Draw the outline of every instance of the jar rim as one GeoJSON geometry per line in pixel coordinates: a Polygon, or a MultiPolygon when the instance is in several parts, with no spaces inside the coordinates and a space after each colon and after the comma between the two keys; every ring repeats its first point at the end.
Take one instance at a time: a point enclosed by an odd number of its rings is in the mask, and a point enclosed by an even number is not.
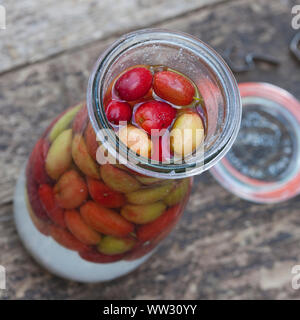
{"type": "Polygon", "coordinates": [[[230,69],[220,55],[212,48],[200,40],[186,33],[164,29],[152,28],[150,29],[143,29],[126,34],[120,38],[107,48],[100,56],[95,64],[89,80],[87,92],[87,104],[90,120],[94,129],[98,136],[100,129],[111,129],[105,115],[103,104],[103,97],[101,88],[105,74],[107,73],[111,65],[120,55],[133,46],[148,41],[158,44],[167,42],[179,48],[185,45],[187,49],[191,50],[204,60],[209,65],[222,89],[226,105],[224,125],[218,139],[214,143],[213,147],[209,152],[205,152],[202,160],[197,159],[197,161],[177,164],[167,164],[156,162],[149,162],[149,159],[138,156],[120,141],[116,134],[112,134],[106,130],[107,138],[102,141],[109,153],[115,154],[116,142],[119,149],[118,158],[123,160],[125,153],[129,160],[125,165],[135,171],[145,175],[161,178],[171,179],[175,179],[187,177],[202,173],[210,168],[223,158],[229,150],[234,142],[237,136],[241,120],[242,106],[238,86],[234,77],[230,69]]]}
{"type": "MultiPolygon", "coordinates": [[[[300,102],[290,93],[284,89],[269,83],[263,82],[246,82],[239,85],[244,110],[254,105],[259,109],[275,117],[279,116],[284,119],[284,126],[294,138],[293,155],[285,165],[285,170],[278,176],[272,180],[263,179],[252,176],[247,172],[242,170],[229,160],[227,156],[225,157],[210,171],[216,180],[225,188],[239,197],[257,203],[278,203],[292,198],[300,193],[300,167],[298,142],[300,138],[300,102]]],[[[270,163],[266,168],[264,161],[257,165],[256,169],[261,170],[265,170],[271,167],[270,163]]],[[[261,155],[259,159],[265,159],[261,155]]],[[[263,141],[266,148],[267,148],[265,141],[263,141]]]]}

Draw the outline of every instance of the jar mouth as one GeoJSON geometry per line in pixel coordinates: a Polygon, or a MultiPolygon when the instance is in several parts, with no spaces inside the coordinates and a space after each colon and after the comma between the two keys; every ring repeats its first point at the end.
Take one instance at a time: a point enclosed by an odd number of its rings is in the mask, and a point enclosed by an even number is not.
{"type": "Polygon", "coordinates": [[[117,159],[131,169],[142,174],[159,178],[174,179],[192,176],[206,171],[224,157],[231,147],[237,136],[241,120],[241,99],[236,81],[231,71],[222,58],[211,48],[200,40],[187,34],[163,29],[144,29],[125,35],[115,42],[98,58],[90,77],[87,92],[87,104],[90,119],[98,138],[110,154],[115,156],[118,149],[117,159]],[[139,156],[120,141],[116,133],[112,130],[104,111],[103,100],[109,81],[114,77],[113,72],[119,68],[125,69],[132,60],[132,65],[143,64],[154,65],[153,61],[162,61],[167,67],[170,62],[182,68],[183,74],[187,69],[198,81],[201,94],[207,96],[213,107],[211,113],[212,123],[211,127],[208,118],[208,126],[213,133],[205,140],[203,152],[189,158],[183,163],[162,163],[139,156]]]}

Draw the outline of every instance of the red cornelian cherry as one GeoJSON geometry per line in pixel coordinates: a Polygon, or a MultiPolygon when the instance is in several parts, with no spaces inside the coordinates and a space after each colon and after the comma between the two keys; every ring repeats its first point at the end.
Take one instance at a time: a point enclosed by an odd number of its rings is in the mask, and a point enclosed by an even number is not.
{"type": "Polygon", "coordinates": [[[164,136],[157,136],[151,137],[151,140],[153,144],[151,152],[151,159],[162,162],[164,162],[170,159],[171,158],[170,141],[169,134],[168,134],[164,136]]]}
{"type": "Polygon", "coordinates": [[[129,104],[126,102],[117,101],[113,100],[108,105],[105,110],[108,121],[118,126],[119,122],[124,121],[129,122],[131,119],[132,114],[132,110],[129,104]]]}
{"type": "Polygon", "coordinates": [[[137,100],[141,98],[147,94],[150,89],[152,85],[152,76],[151,72],[147,69],[142,67],[138,67],[129,70],[122,75],[116,82],[115,89],[118,95],[122,100],[131,101],[137,100]]]}
{"type": "Polygon", "coordinates": [[[146,102],[139,106],[135,114],[135,120],[138,125],[151,135],[155,133],[150,130],[156,129],[160,130],[168,128],[170,126],[176,115],[177,110],[167,103],[161,101],[157,101],[153,100],[153,101],[146,102]]]}
{"type": "Polygon", "coordinates": [[[155,74],[154,77],[153,87],[156,94],[161,98],[175,105],[181,106],[185,106],[191,104],[195,95],[195,88],[189,80],[183,76],[177,73],[170,71],[162,71],[155,74]]]}

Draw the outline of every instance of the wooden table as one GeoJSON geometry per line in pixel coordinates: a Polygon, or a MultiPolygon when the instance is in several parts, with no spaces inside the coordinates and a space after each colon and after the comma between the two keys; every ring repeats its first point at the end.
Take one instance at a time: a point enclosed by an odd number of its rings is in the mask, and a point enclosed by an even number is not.
{"type": "Polygon", "coordinates": [[[7,5],[7,30],[0,30],[0,150],[0,264],[7,268],[7,290],[0,292],[2,298],[13,299],[225,299],[300,299],[300,292],[291,288],[291,267],[300,263],[300,197],[284,203],[275,205],[257,205],[242,200],[225,191],[207,172],[196,178],[191,198],[182,221],[153,257],[136,271],[120,279],[104,284],[86,285],[63,280],[49,274],[36,264],[24,249],[18,238],[12,216],[12,197],[15,181],[34,143],[55,115],[74,103],[84,99],[88,76],[92,66],[101,51],[119,35],[127,31],[150,26],[170,28],[185,31],[207,42],[221,52],[231,43],[241,48],[241,54],[252,51],[274,55],[282,61],[278,68],[260,66],[257,70],[237,76],[239,81],[267,81],[281,86],[300,98],[300,64],[291,57],[288,48],[289,42],[296,31],[291,28],[291,8],[300,1],[240,0],[229,1],[213,0],[179,0],[153,1],[133,0],[129,1],[115,0],[113,6],[111,1],[26,0],[7,5]]]}

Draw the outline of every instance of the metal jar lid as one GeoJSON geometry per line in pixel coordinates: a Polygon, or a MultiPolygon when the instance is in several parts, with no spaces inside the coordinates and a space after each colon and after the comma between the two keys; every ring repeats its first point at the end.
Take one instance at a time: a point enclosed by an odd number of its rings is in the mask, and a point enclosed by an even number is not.
{"type": "Polygon", "coordinates": [[[274,203],[287,200],[300,193],[300,102],[293,96],[283,89],[267,83],[243,83],[239,85],[243,107],[243,113],[241,126],[239,134],[232,148],[222,160],[210,170],[215,179],[226,189],[244,199],[259,203],[274,203]]]}

